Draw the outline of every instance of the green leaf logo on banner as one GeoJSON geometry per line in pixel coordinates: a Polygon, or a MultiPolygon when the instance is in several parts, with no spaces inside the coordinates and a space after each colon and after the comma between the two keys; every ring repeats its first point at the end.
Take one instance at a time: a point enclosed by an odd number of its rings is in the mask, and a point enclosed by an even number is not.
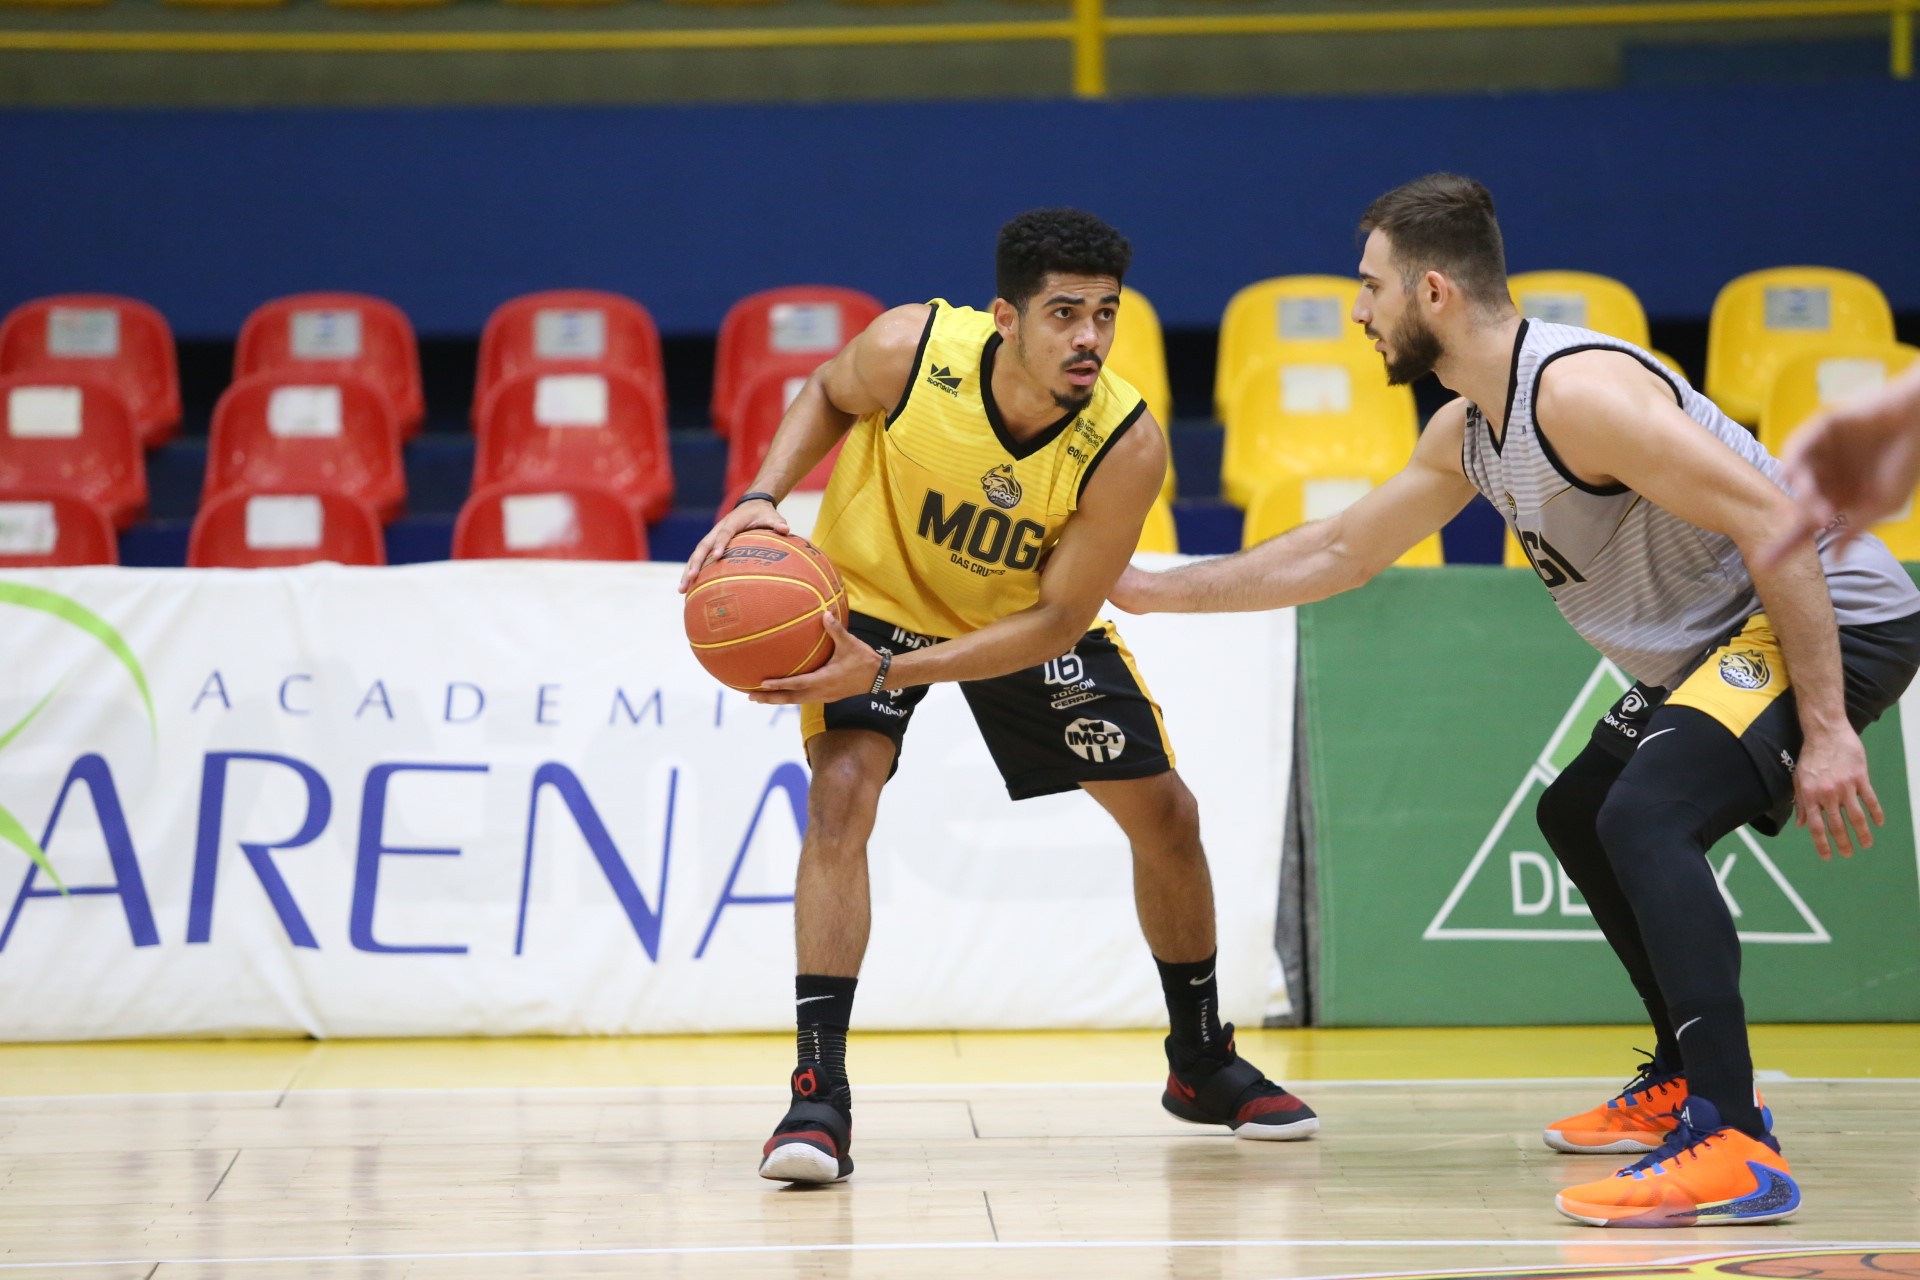
{"type": "MultiPolygon", "coordinates": [[[[157,720],[148,682],[136,656],[115,628],[75,600],[51,591],[18,583],[0,582],[0,604],[43,612],[68,623],[99,642],[127,671],[140,695],[152,738],[157,742],[157,720]]],[[[0,840],[23,851],[64,895],[66,889],[39,843],[4,805],[0,805],[0,840]]],[[[20,720],[0,735],[0,751],[4,751],[45,709],[64,682],[62,678],[20,720]]]]}
{"type": "MultiPolygon", "coordinates": [[[[1604,940],[1577,890],[1560,869],[1533,816],[1540,796],[1587,744],[1589,730],[1631,686],[1631,682],[1612,662],[1602,659],[1578,693],[1423,934],[1424,940],[1527,941],[1604,940]]],[[[1744,827],[1710,851],[1707,857],[1744,942],[1756,943],[1829,943],[1832,937],[1748,828],[1744,827]]]]}

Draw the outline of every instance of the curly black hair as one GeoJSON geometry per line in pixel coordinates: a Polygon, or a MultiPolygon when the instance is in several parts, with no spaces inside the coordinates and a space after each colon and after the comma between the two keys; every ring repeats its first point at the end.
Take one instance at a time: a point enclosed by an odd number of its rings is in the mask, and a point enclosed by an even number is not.
{"type": "Polygon", "coordinates": [[[1121,281],[1131,262],[1132,249],[1126,238],[1098,217],[1076,208],[1036,209],[1020,214],[1000,228],[996,254],[996,287],[998,296],[1020,309],[1039,291],[1048,273],[1109,275],[1121,281]]]}

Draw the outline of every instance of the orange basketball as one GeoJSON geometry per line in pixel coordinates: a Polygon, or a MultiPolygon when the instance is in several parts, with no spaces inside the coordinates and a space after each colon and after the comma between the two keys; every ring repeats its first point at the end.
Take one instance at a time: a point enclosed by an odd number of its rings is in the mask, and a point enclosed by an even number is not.
{"type": "Polygon", "coordinates": [[[685,596],[684,621],[688,640],[700,664],[719,681],[741,691],[757,690],[765,680],[807,673],[825,664],[834,650],[822,617],[831,608],[844,623],[848,615],[845,589],[829,560],[805,538],[753,529],[734,538],[719,558],[702,569],[685,596]]]}

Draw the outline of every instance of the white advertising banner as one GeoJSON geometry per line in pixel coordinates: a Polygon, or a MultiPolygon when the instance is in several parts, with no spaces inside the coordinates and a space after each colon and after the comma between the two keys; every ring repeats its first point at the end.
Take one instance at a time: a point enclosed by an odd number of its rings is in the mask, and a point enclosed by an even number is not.
{"type": "MultiPolygon", "coordinates": [[[[18,1039],[274,1034],[357,1036],[728,1031],[791,1027],[792,885],[807,809],[798,715],[721,688],[694,663],[683,638],[676,566],[497,562],[278,571],[57,570],[0,574],[0,1037],[18,1039]],[[37,842],[64,891],[26,853],[37,842]]],[[[1155,1027],[1164,1017],[1155,970],[1135,923],[1128,847],[1113,823],[1082,793],[1011,803],[955,688],[937,687],[917,713],[869,850],[875,922],[855,1014],[861,1028],[1155,1027]]],[[[1218,901],[1222,1012],[1249,1025],[1286,1006],[1272,944],[1293,735],[1295,636],[1293,614],[1121,619],[1199,800],[1218,901]]]]}

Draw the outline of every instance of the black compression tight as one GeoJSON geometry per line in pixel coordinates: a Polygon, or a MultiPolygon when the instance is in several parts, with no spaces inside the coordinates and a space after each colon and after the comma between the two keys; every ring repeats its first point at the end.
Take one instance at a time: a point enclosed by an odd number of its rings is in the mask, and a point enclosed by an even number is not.
{"type": "Polygon", "coordinates": [[[1733,734],[1692,707],[1669,707],[1656,712],[1631,759],[1623,763],[1591,743],[1549,788],[1538,806],[1539,826],[1646,1004],[1658,1038],[1662,1067],[1686,1071],[1690,1093],[1712,1100],[1726,1122],[1757,1133],[1761,1121],[1752,1094],[1752,1069],[1739,990],[1740,949],[1732,917],[1704,854],[1721,838],[1766,811],[1771,802],[1758,771],[1733,734]]]}

